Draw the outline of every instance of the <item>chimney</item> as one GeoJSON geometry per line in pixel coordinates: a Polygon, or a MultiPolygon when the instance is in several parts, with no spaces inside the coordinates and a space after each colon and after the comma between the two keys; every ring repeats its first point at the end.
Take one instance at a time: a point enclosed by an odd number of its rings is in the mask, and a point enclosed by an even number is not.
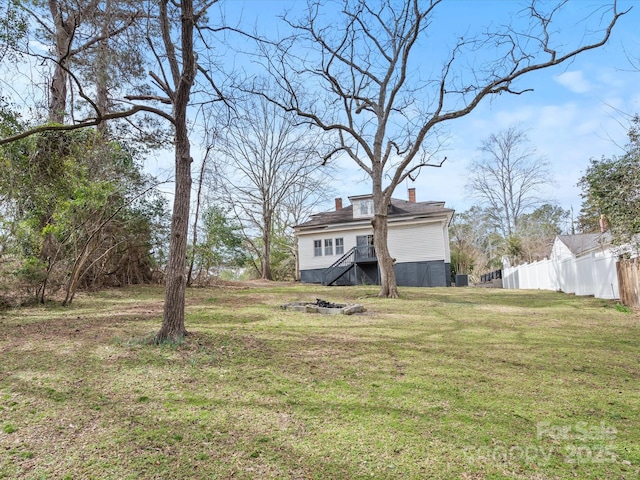
{"type": "Polygon", "coordinates": [[[342,198],[335,198],[335,210],[337,211],[343,208],[342,203],[342,198]]]}
{"type": "Polygon", "coordinates": [[[408,191],[408,201],[412,203],[416,203],[416,197],[415,188],[409,188],[408,191]]]}
{"type": "Polygon", "coordinates": [[[600,216],[599,222],[600,230],[601,233],[605,233],[608,229],[608,225],[605,217],[602,213],[600,216]]]}

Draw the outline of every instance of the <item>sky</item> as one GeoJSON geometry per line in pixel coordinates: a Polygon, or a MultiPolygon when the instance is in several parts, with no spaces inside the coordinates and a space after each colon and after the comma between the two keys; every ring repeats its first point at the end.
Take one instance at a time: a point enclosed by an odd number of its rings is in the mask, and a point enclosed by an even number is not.
{"type": "MultiPolygon", "coordinates": [[[[601,48],[583,53],[569,63],[533,74],[520,82],[518,86],[534,90],[520,95],[502,95],[485,101],[469,115],[448,123],[446,141],[441,151],[447,159],[441,168],[425,168],[415,182],[408,181],[396,189],[394,198],[407,199],[407,188],[416,188],[418,201],[438,200],[445,201],[447,206],[462,212],[478,202],[466,187],[469,163],[480,156],[479,147],[484,139],[515,124],[527,133],[532,148],[551,165],[551,176],[541,196],[579,214],[581,189],[576,184],[587,168],[590,159],[621,154],[626,138],[628,115],[640,112],[640,71],[634,71],[627,56],[640,57],[640,1],[619,1],[618,10],[635,7],[619,21],[608,44],[601,48]]],[[[230,17],[242,11],[242,21],[267,31],[278,28],[274,19],[272,24],[269,16],[301,5],[294,0],[230,0],[225,7],[230,17]]],[[[505,15],[505,6],[513,5],[513,1],[467,0],[450,0],[441,16],[453,15],[463,29],[466,22],[498,23],[505,15]]],[[[370,183],[349,159],[338,162],[340,181],[336,188],[336,195],[345,199],[350,196],[371,193],[370,183]]],[[[579,0],[569,5],[568,22],[563,25],[567,43],[580,41],[580,23],[585,12],[602,7],[604,1],[579,0]],[[570,25],[574,18],[576,27],[573,31],[570,25]]],[[[321,207],[330,210],[333,201],[321,207]]]]}

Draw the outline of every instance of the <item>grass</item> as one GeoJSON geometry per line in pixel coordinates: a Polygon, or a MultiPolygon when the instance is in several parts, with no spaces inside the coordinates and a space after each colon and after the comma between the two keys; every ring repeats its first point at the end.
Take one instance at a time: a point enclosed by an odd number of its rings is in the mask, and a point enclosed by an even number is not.
{"type": "Polygon", "coordinates": [[[0,312],[0,478],[57,479],[194,479],[304,479],[412,478],[513,479],[628,479],[640,476],[640,316],[620,309],[612,302],[548,292],[477,289],[402,289],[400,300],[377,299],[375,287],[273,286],[269,287],[190,289],[186,324],[191,334],[180,344],[150,346],[147,341],[161,322],[162,290],[152,287],[115,290],[79,296],[72,307],[46,306],[0,312]],[[318,297],[341,303],[363,303],[368,312],[351,316],[322,316],[280,310],[279,304],[318,297]]]}

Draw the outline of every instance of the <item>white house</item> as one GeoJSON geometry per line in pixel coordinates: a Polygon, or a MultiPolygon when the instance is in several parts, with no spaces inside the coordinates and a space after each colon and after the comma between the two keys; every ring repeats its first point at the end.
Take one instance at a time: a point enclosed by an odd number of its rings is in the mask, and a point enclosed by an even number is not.
{"type": "MultiPolygon", "coordinates": [[[[351,205],[343,208],[341,198],[336,199],[336,210],[312,215],[308,221],[293,228],[298,241],[300,276],[301,282],[344,285],[379,284],[379,271],[373,243],[373,229],[371,222],[373,215],[373,195],[349,196],[351,205]]],[[[391,255],[395,260],[394,267],[398,286],[445,286],[450,284],[450,253],[448,227],[454,211],[444,207],[444,202],[416,202],[414,188],[409,190],[409,201],[392,199],[388,214],[388,247],[391,255]]]]}
{"type": "Polygon", "coordinates": [[[574,235],[559,235],[555,238],[551,254],[551,258],[560,261],[570,258],[576,258],[591,254],[598,256],[610,255],[611,246],[611,236],[608,231],[603,233],[582,234],[574,235]]]}

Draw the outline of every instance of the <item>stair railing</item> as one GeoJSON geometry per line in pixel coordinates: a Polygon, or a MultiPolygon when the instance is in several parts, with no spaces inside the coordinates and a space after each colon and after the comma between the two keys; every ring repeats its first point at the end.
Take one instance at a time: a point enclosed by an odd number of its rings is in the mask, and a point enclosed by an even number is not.
{"type": "Polygon", "coordinates": [[[329,285],[334,282],[349,269],[344,267],[349,267],[353,265],[355,261],[356,251],[358,247],[354,247],[346,253],[324,271],[324,278],[323,285],[329,285]]]}

